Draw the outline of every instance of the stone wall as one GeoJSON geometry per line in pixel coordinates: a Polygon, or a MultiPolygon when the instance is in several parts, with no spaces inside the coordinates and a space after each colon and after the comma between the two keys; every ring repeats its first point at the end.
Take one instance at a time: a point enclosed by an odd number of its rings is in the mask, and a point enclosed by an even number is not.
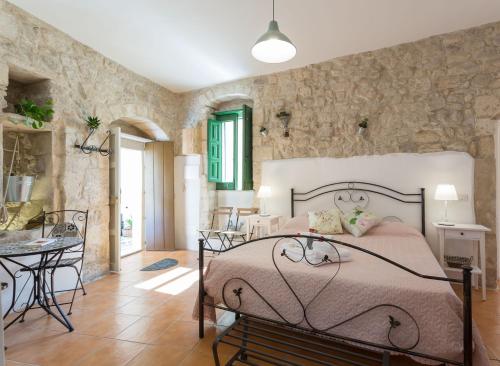
{"type": "MultiPolygon", "coordinates": [[[[155,122],[169,137],[177,142],[176,151],[180,152],[180,127],[199,127],[201,139],[206,142],[206,120],[212,107],[237,99],[252,100],[254,109],[254,171],[255,189],[259,187],[261,162],[265,160],[323,156],[338,157],[399,152],[466,151],[474,157],[476,165],[475,198],[477,221],[494,229],[487,238],[488,283],[494,286],[496,266],[494,123],[500,116],[500,22],[371,52],[348,56],[294,70],[232,82],[184,94],[175,94],[126,69],[4,0],[0,0],[0,110],[7,107],[6,95],[10,69],[50,81],[50,96],[54,102],[52,165],[56,186],[62,187],[53,204],[55,208],[91,208],[85,277],[89,279],[105,273],[109,267],[109,253],[108,158],[94,154],[86,156],[72,146],[83,139],[88,132],[81,118],[85,113],[98,114],[105,124],[91,142],[98,145],[112,121],[138,119],[155,122]],[[283,138],[280,122],[275,116],[282,108],[292,113],[289,138],[283,138]],[[366,137],[356,136],[357,124],[365,115],[370,121],[366,137]],[[265,138],[258,133],[260,126],[268,127],[269,135],[265,138]]],[[[203,179],[203,219],[216,201],[212,186],[203,179]]]]}
{"type": "MultiPolygon", "coordinates": [[[[254,103],[253,124],[254,147],[253,151],[255,189],[259,187],[261,162],[265,160],[304,157],[337,157],[404,152],[465,151],[475,157],[475,205],[477,221],[493,229],[487,236],[487,277],[489,286],[495,286],[496,272],[495,186],[494,123],[500,116],[500,22],[462,31],[441,35],[402,45],[344,57],[294,70],[232,82],[184,94],[183,127],[199,126],[206,141],[206,122],[211,107],[230,99],[252,99],[254,103]],[[283,138],[280,122],[275,116],[282,108],[291,113],[290,138],[283,138]],[[365,116],[369,118],[369,127],[365,138],[356,134],[358,121],[365,116]],[[261,125],[269,129],[269,135],[263,138],[258,132],[261,125]]],[[[202,222],[206,220],[207,207],[213,199],[212,186],[205,186],[202,222]]],[[[202,148],[206,153],[206,143],[202,148]]]]}
{"type": "Polygon", "coordinates": [[[180,96],[130,71],[71,38],[67,35],[5,1],[0,0],[0,111],[7,107],[6,95],[9,79],[9,68],[12,77],[14,69],[18,75],[20,70],[39,79],[50,79],[50,96],[53,100],[55,113],[51,124],[53,128],[53,172],[57,185],[62,188],[53,204],[55,208],[90,209],[84,278],[89,279],[105,274],[109,269],[109,189],[109,159],[98,154],[85,155],[72,146],[76,143],[81,143],[88,131],[82,119],[85,114],[97,114],[105,123],[90,143],[99,145],[110,123],[123,118],[139,118],[154,121],[171,139],[175,134],[177,112],[180,96]]]}

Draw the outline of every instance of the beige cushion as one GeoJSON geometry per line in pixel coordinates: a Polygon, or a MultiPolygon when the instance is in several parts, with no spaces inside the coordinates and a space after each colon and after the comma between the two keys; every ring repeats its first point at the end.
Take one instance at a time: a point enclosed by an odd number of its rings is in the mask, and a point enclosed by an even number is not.
{"type": "Polygon", "coordinates": [[[316,233],[329,235],[334,234],[341,234],[343,233],[341,221],[341,215],[338,209],[334,208],[329,210],[322,211],[308,212],[309,222],[309,230],[316,233]]]}
{"type": "Polygon", "coordinates": [[[357,238],[363,235],[373,227],[379,224],[383,220],[372,213],[364,210],[360,208],[355,208],[350,212],[342,215],[342,224],[345,229],[357,238]]]}

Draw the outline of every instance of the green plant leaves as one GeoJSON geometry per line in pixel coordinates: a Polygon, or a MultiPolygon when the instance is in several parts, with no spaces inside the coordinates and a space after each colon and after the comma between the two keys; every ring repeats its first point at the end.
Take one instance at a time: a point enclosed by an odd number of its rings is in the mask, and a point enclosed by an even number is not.
{"type": "Polygon", "coordinates": [[[44,122],[42,121],[40,121],[27,117],[26,120],[29,121],[31,127],[35,129],[39,129],[43,127],[44,126],[44,122]]]}
{"type": "Polygon", "coordinates": [[[35,129],[39,129],[44,126],[44,122],[48,122],[52,116],[54,112],[52,108],[52,101],[50,100],[46,101],[42,106],[38,106],[36,103],[31,100],[27,99],[23,99],[20,103],[15,105],[16,114],[17,113],[26,117],[24,122],[26,126],[31,127],[35,129]]]}
{"type": "Polygon", "coordinates": [[[85,121],[87,125],[90,129],[96,129],[100,126],[101,122],[99,118],[96,116],[88,116],[85,120],[85,121]]]}

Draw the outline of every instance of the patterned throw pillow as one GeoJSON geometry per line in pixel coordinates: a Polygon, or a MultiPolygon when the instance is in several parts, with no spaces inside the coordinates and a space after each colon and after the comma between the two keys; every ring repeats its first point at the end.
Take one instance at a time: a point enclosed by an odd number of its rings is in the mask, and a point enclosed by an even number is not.
{"type": "Polygon", "coordinates": [[[329,234],[341,234],[343,233],[341,221],[341,215],[338,209],[330,209],[330,210],[311,212],[308,213],[309,221],[309,230],[316,233],[328,235],[329,234]]]}
{"type": "Polygon", "coordinates": [[[349,213],[344,214],[341,218],[342,225],[346,231],[350,232],[354,237],[360,237],[373,227],[379,224],[383,220],[372,213],[364,210],[360,208],[355,208],[349,213]]]}

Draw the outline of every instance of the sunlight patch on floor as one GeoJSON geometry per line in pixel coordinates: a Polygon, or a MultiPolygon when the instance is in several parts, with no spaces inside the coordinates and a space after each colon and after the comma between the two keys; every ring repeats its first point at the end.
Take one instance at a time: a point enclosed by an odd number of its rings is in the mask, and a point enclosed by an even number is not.
{"type": "Polygon", "coordinates": [[[195,270],[163,286],[156,289],[155,291],[171,295],[177,295],[183,292],[191,287],[194,283],[198,281],[199,275],[198,270],[195,270]]]}
{"type": "Polygon", "coordinates": [[[154,277],[148,280],[139,283],[133,286],[136,288],[148,290],[154,289],[162,285],[191,271],[191,268],[183,267],[178,267],[160,275],[154,277]]]}

